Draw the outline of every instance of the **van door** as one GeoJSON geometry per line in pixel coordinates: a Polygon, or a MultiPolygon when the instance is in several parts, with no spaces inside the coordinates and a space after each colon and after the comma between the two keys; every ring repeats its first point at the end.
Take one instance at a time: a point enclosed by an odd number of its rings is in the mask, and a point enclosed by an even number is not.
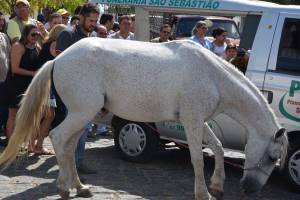
{"type": "Polygon", "coordinates": [[[300,54],[300,14],[293,14],[281,13],[278,22],[273,40],[271,52],[263,86],[264,93],[268,98],[269,102],[276,113],[276,115],[279,119],[281,124],[289,130],[287,131],[300,130],[300,54]]]}

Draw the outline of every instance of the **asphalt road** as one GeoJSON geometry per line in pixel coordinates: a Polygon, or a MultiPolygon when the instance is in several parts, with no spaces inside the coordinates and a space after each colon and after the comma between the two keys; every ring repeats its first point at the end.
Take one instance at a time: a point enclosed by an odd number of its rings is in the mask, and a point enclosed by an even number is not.
{"type": "MultiPolygon", "coordinates": [[[[124,200],[142,199],[161,200],[190,200],[194,198],[193,194],[194,180],[193,170],[188,153],[181,150],[172,148],[160,151],[150,163],[144,164],[131,163],[121,160],[114,149],[112,137],[104,137],[99,140],[91,141],[87,144],[86,157],[86,163],[99,171],[96,175],[86,175],[86,183],[91,186],[91,189],[94,195],[91,199],[100,200],[124,200]]],[[[56,161],[55,156],[31,156],[18,162],[5,171],[0,174],[0,199],[7,200],[26,200],[49,199],[60,199],[56,192],[55,180],[58,173],[58,167],[56,161]]],[[[229,164],[225,164],[226,176],[224,200],[250,200],[254,199],[271,200],[300,200],[300,193],[291,192],[281,176],[278,172],[274,172],[270,179],[264,188],[259,194],[249,197],[245,196],[241,191],[239,185],[239,181],[242,176],[242,170],[229,164]]],[[[206,181],[208,182],[213,170],[213,159],[208,157],[205,160],[205,167],[206,181]]],[[[235,153],[229,152],[230,156],[235,158],[226,158],[227,161],[235,163],[241,163],[241,159],[235,157],[235,153]]],[[[45,145],[51,147],[48,139],[45,145]]],[[[74,190],[70,195],[75,196],[74,190]]]]}

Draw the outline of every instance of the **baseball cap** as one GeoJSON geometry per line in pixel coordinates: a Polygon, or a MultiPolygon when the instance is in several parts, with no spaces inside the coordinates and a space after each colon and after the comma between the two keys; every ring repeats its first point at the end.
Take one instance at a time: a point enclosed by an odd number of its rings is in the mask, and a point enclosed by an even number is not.
{"type": "Polygon", "coordinates": [[[30,3],[26,0],[17,0],[15,5],[19,5],[17,4],[22,3],[28,6],[30,6],[30,3]]]}
{"type": "Polygon", "coordinates": [[[69,15],[68,11],[66,9],[62,8],[63,9],[59,9],[56,13],[58,13],[60,15],[67,15],[65,14],[69,15]]]}

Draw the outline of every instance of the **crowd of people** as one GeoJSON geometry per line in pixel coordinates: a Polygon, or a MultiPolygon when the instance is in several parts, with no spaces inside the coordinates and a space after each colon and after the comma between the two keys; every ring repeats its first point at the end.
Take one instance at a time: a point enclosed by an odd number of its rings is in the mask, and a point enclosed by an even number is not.
{"type": "Polygon", "coordinates": [[[231,43],[230,42],[227,38],[227,31],[220,27],[213,29],[212,33],[213,39],[214,37],[213,41],[211,41],[207,38],[206,37],[206,33],[209,27],[212,26],[212,22],[203,20],[204,21],[199,21],[197,22],[192,30],[192,35],[191,40],[199,44],[215,53],[217,55],[223,58],[228,61],[230,61],[236,57],[237,55],[238,50],[236,45],[231,43]]]}
{"type": "MultiPolygon", "coordinates": [[[[1,144],[5,145],[6,141],[10,138],[13,132],[15,120],[21,99],[31,81],[39,69],[46,62],[53,59],[68,48],[70,46],[83,38],[90,37],[110,38],[115,39],[135,40],[134,29],[134,18],[129,15],[124,15],[119,18],[119,22],[115,22],[113,15],[104,13],[100,16],[100,12],[96,4],[88,3],[79,6],[75,9],[73,17],[66,9],[60,9],[50,15],[47,20],[43,14],[39,14],[36,19],[30,18],[30,3],[26,0],[17,0],[14,8],[15,14],[7,23],[4,14],[0,11],[0,65],[7,67],[2,67],[0,75],[0,90],[1,94],[0,103],[0,126],[4,125],[5,129],[3,129],[7,140],[0,140],[1,144]]],[[[52,89],[51,96],[49,100],[50,112],[45,113],[40,123],[40,128],[39,132],[33,135],[28,146],[28,151],[39,155],[43,154],[52,155],[54,152],[43,147],[43,140],[48,136],[50,128],[58,125],[65,117],[67,113],[67,109],[62,102],[57,96],[55,90],[52,89]]],[[[212,42],[205,38],[208,27],[207,21],[198,21],[192,31],[192,35],[191,39],[211,51],[229,61],[235,57],[237,53],[237,49],[235,45],[227,43],[226,39],[227,31],[219,27],[213,31],[214,40],[212,42]]],[[[92,174],[97,172],[84,164],[84,154],[87,135],[84,131],[79,141],[75,153],[76,166],[79,173],[92,174]]],[[[171,28],[169,24],[163,24],[160,29],[160,36],[149,41],[157,43],[170,41],[171,37],[171,28]]]]}
{"type": "MultiPolygon", "coordinates": [[[[81,39],[87,37],[93,37],[123,39],[134,40],[134,36],[131,16],[124,15],[120,17],[119,23],[114,22],[114,18],[112,14],[102,14],[98,24],[100,13],[99,9],[95,4],[87,3],[77,7],[72,17],[66,9],[60,9],[52,13],[47,20],[43,14],[39,14],[36,19],[30,18],[30,3],[26,0],[17,0],[14,8],[15,16],[11,17],[9,21],[6,21],[4,14],[0,11],[0,40],[1,54],[0,65],[6,67],[1,67],[1,71],[0,90],[1,90],[0,107],[1,128],[5,127],[3,130],[7,140],[1,140],[1,144],[5,146],[12,134],[17,113],[22,97],[34,76],[44,63],[53,59],[70,46],[81,39]]],[[[67,109],[56,95],[55,90],[52,90],[50,99],[49,100],[50,112],[45,113],[40,123],[40,129],[30,140],[27,151],[39,155],[43,154],[50,155],[54,154],[53,150],[48,149],[43,146],[44,139],[48,136],[50,128],[56,126],[63,120],[67,113],[67,109]]],[[[75,154],[76,166],[79,173],[88,174],[92,174],[97,172],[83,162],[87,133],[83,132],[76,149],[75,154]]]]}

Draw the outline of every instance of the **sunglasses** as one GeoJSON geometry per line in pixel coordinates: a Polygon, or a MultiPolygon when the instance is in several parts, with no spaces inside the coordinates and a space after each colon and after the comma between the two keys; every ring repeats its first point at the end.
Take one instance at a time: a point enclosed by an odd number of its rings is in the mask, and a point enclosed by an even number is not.
{"type": "Polygon", "coordinates": [[[20,9],[30,9],[30,7],[26,5],[18,5],[17,8],[20,9]]]}
{"type": "Polygon", "coordinates": [[[167,34],[171,34],[171,32],[166,31],[162,31],[162,33],[167,34]]]}
{"type": "Polygon", "coordinates": [[[32,36],[30,37],[35,37],[39,36],[39,33],[38,32],[34,32],[30,34],[32,36]]]}
{"type": "Polygon", "coordinates": [[[69,19],[69,17],[62,17],[62,19],[69,19]]]}
{"type": "Polygon", "coordinates": [[[108,34],[104,32],[100,32],[97,34],[102,35],[106,35],[108,34]]]}

